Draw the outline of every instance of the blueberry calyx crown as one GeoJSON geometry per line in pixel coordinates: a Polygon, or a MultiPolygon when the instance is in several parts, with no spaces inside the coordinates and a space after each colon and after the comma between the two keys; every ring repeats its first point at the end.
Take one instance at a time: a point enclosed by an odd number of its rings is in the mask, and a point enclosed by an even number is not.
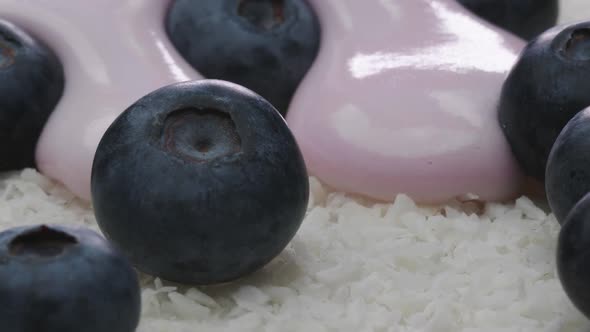
{"type": "Polygon", "coordinates": [[[240,152],[242,148],[242,143],[234,122],[229,114],[223,111],[215,109],[188,108],[174,111],[169,114],[164,121],[163,140],[163,149],[187,161],[194,162],[205,162],[240,152]]]}
{"type": "Polygon", "coordinates": [[[581,28],[573,31],[570,35],[570,37],[565,44],[564,48],[563,53],[566,57],[574,60],[585,61],[590,60],[590,28],[581,28]]]}
{"type": "Polygon", "coordinates": [[[15,62],[15,58],[17,53],[17,47],[20,46],[17,40],[9,35],[0,30],[0,70],[11,66],[15,62]]]}
{"type": "Polygon", "coordinates": [[[239,0],[237,10],[238,8],[238,14],[248,20],[252,25],[265,30],[270,30],[281,24],[285,21],[284,0],[266,0],[262,1],[258,0],[239,0]]]}
{"type": "Polygon", "coordinates": [[[10,254],[17,256],[24,255],[32,255],[44,257],[52,257],[60,255],[69,247],[78,244],[78,242],[76,238],[66,233],[49,227],[44,225],[32,229],[12,239],[8,246],[10,254]]]}

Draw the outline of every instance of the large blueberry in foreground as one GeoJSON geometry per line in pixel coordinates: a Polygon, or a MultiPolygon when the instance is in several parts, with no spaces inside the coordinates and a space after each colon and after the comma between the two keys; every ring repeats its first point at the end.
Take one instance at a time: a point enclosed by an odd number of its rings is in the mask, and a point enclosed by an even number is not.
{"type": "Polygon", "coordinates": [[[562,224],[572,208],[586,193],[590,192],[590,108],[587,108],[572,118],[559,135],[553,147],[548,160],[545,185],[548,202],[558,221],[562,224]]]}
{"type": "Polygon", "coordinates": [[[123,112],[107,130],[97,149],[92,170],[91,192],[98,224],[108,238],[125,252],[141,271],[176,282],[206,284],[230,281],[259,269],[280,253],[297,232],[306,211],[309,187],[305,164],[294,138],[280,114],[264,99],[247,89],[232,83],[214,80],[203,80],[175,84],[161,88],[142,98],[123,112]]]}
{"type": "Polygon", "coordinates": [[[559,4],[558,0],[457,0],[465,7],[484,19],[517,35],[524,39],[529,40],[546,30],[554,26],[557,21],[559,4]]]}
{"type": "Polygon", "coordinates": [[[15,228],[0,233],[0,331],[6,332],[133,332],[138,325],[140,312],[140,290],[137,275],[128,261],[96,233],[88,229],[57,226],[40,225],[15,228]]]}
{"type": "Polygon", "coordinates": [[[320,41],[320,27],[316,15],[305,0],[174,0],[166,18],[166,27],[168,36],[181,55],[198,71],[207,78],[226,80],[245,86],[259,94],[285,115],[293,94],[316,58],[320,41]]]}
{"type": "Polygon", "coordinates": [[[590,212],[590,194],[587,194],[579,201],[571,211],[561,229],[558,240],[556,262],[558,275],[562,285],[566,293],[574,305],[590,319],[590,212]]]}
{"type": "Polygon", "coordinates": [[[46,121],[61,97],[64,85],[64,75],[61,63],[53,52],[43,44],[19,28],[8,22],[0,20],[0,171],[12,170],[35,166],[34,157],[36,144],[46,121]]]}
{"type": "Polygon", "coordinates": [[[590,23],[586,22],[571,25],[556,27],[547,31],[527,45],[503,85],[499,107],[499,122],[516,158],[527,175],[543,181],[548,157],[555,140],[563,128],[572,117],[590,104],[590,23]]]}

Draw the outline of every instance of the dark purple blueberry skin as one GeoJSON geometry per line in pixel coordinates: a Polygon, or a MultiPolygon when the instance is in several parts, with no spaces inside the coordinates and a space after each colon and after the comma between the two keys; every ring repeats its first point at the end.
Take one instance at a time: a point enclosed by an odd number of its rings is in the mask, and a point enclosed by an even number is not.
{"type": "Polygon", "coordinates": [[[585,22],[556,27],[547,31],[526,46],[503,85],[498,112],[500,125],[524,173],[540,181],[544,181],[547,160],[551,149],[557,137],[563,128],[572,117],[590,104],[590,38],[590,22],[585,22]]]}
{"type": "Polygon", "coordinates": [[[296,233],[305,214],[309,193],[308,177],[302,156],[294,138],[280,114],[264,99],[250,90],[229,82],[214,80],[203,80],[175,84],[161,88],[142,98],[122,113],[108,129],[99,144],[92,167],[91,190],[97,221],[104,234],[128,256],[137,268],[149,274],[177,282],[193,284],[210,284],[231,281],[258,270],[280,253],[296,233]]]}
{"type": "Polygon", "coordinates": [[[590,192],[590,108],[587,108],[572,118],[561,132],[556,141],[550,154],[547,165],[545,186],[548,202],[558,221],[562,224],[572,208],[586,193],[590,192]]]}
{"type": "Polygon", "coordinates": [[[140,316],[140,288],[136,272],[128,261],[99,235],[89,229],[50,225],[37,225],[13,228],[0,233],[0,319],[2,332],[131,332],[136,330],[140,316]]]}
{"type": "Polygon", "coordinates": [[[166,31],[173,45],[189,64],[207,78],[230,81],[251,89],[269,101],[281,114],[285,115],[293,95],[301,81],[316,58],[320,43],[320,25],[314,12],[305,0],[174,0],[166,17],[166,31]]]}
{"type": "Polygon", "coordinates": [[[586,194],[573,208],[561,228],[558,240],[556,262],[558,275],[564,290],[571,301],[586,317],[590,318],[590,211],[590,194],[586,194]]]}
{"type": "Polygon", "coordinates": [[[46,46],[41,42],[11,23],[0,19],[0,157],[0,171],[14,170],[29,167],[35,167],[34,155],[37,142],[44,126],[61,97],[64,86],[64,74],[62,66],[56,55],[46,46]]]}
{"type": "Polygon", "coordinates": [[[556,24],[559,10],[559,0],[458,0],[462,5],[477,15],[493,24],[511,32],[516,35],[526,40],[530,40],[556,24]]]}

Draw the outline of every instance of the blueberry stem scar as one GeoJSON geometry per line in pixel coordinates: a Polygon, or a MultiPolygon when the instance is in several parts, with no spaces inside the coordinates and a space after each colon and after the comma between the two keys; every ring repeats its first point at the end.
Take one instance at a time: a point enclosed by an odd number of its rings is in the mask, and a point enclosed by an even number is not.
{"type": "Polygon", "coordinates": [[[0,69],[3,69],[9,67],[14,63],[15,59],[16,53],[15,49],[11,47],[4,42],[0,42],[0,69]]]}
{"type": "Polygon", "coordinates": [[[163,140],[164,150],[169,152],[187,161],[201,163],[226,156],[232,155],[241,151],[241,139],[238,133],[234,122],[229,114],[221,110],[192,108],[188,108],[171,112],[166,118],[164,126],[163,140]]]}
{"type": "Polygon", "coordinates": [[[64,252],[69,247],[78,243],[78,241],[73,237],[63,232],[55,230],[44,225],[42,225],[16,237],[9,243],[9,252],[13,255],[22,255],[31,254],[46,257],[57,256],[64,252]]]}
{"type": "Polygon", "coordinates": [[[572,59],[585,61],[590,59],[590,29],[586,28],[582,28],[573,31],[570,38],[566,43],[564,52],[567,57],[572,59]]]}
{"type": "Polygon", "coordinates": [[[262,1],[244,0],[240,0],[238,4],[238,14],[246,18],[254,25],[264,29],[269,30],[282,23],[285,21],[284,12],[284,0],[272,0],[262,1]],[[261,6],[270,6],[271,12],[270,10],[271,16],[270,17],[263,15],[259,17],[256,12],[262,9],[261,6]]]}

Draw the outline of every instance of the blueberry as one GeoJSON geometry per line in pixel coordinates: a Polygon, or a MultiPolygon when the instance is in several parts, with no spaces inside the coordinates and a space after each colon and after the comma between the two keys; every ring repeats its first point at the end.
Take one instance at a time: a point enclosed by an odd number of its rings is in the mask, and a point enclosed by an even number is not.
{"type": "Polygon", "coordinates": [[[558,0],[458,0],[462,5],[477,15],[492,23],[517,35],[524,39],[529,40],[555,25],[557,21],[559,2],[558,0]]]}
{"type": "Polygon", "coordinates": [[[562,223],[574,205],[588,192],[590,192],[590,108],[587,108],[572,118],[559,135],[551,151],[547,165],[545,186],[549,204],[558,221],[562,223]]]}
{"type": "Polygon", "coordinates": [[[590,211],[590,194],[586,194],[573,208],[562,226],[558,239],[556,262],[558,275],[564,290],[571,301],[583,314],[590,318],[590,211]]]}
{"type": "Polygon", "coordinates": [[[590,105],[590,80],[590,21],[571,25],[560,26],[549,30],[528,44],[522,52],[517,62],[512,69],[503,86],[499,106],[499,122],[516,158],[526,174],[544,182],[547,159],[556,138],[569,120],[578,112],[590,105]]]}
{"type": "Polygon", "coordinates": [[[162,278],[182,283],[207,284],[230,281],[248,274],[262,267],[282,251],[298,230],[307,208],[309,186],[305,165],[295,139],[280,114],[266,101],[252,91],[232,83],[215,80],[201,80],[170,85],[159,89],[142,98],[122,113],[108,129],[99,144],[92,167],[91,184],[92,199],[98,224],[108,238],[126,253],[139,270],[162,278]]]}
{"type": "Polygon", "coordinates": [[[291,99],[296,89],[316,58],[320,41],[320,27],[316,15],[305,0],[174,0],[166,18],[166,27],[168,36],[181,55],[198,71],[207,78],[231,81],[253,90],[269,101],[281,114],[285,115],[291,99]]]}
{"type": "Polygon", "coordinates": [[[88,229],[47,225],[13,228],[0,233],[0,313],[1,331],[6,332],[105,332],[133,332],[138,324],[140,312],[140,290],[137,275],[128,261],[95,232],[88,229]]]}
{"type": "Polygon", "coordinates": [[[54,53],[41,42],[9,22],[0,20],[0,156],[0,171],[12,170],[35,166],[34,158],[36,144],[46,121],[61,97],[64,85],[64,75],[62,65],[54,53]]]}

